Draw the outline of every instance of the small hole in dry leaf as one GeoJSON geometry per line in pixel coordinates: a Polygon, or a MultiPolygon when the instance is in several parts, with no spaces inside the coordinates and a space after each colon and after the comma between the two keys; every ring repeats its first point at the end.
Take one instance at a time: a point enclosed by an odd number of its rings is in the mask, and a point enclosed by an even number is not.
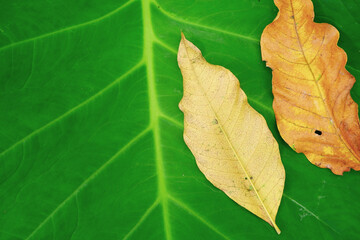
{"type": "Polygon", "coordinates": [[[315,130],[315,134],[320,135],[322,135],[322,131],[318,130],[315,130]]]}

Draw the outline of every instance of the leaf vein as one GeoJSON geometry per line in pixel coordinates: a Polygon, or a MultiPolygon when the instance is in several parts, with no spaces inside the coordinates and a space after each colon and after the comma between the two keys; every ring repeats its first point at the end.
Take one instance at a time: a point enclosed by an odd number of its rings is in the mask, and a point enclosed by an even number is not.
{"type": "MultiPolygon", "coordinates": [[[[233,32],[217,28],[205,25],[204,25],[194,22],[189,21],[181,18],[172,13],[165,10],[161,7],[156,9],[158,9],[158,10],[171,19],[175,20],[175,21],[190,25],[201,28],[203,28],[218,32],[228,35],[234,36],[242,39],[257,43],[259,42],[259,40],[251,36],[249,36],[233,32]]],[[[153,3],[159,6],[161,6],[157,3],[158,2],[154,0],[153,3]]]]}
{"type": "Polygon", "coordinates": [[[36,40],[48,37],[65,32],[72,30],[73,30],[99,22],[115,14],[131,4],[138,0],[129,0],[129,1],[112,11],[102,16],[86,22],[71,26],[61,29],[51,32],[47,33],[31,38],[12,43],[4,46],[0,47],[0,52],[4,50],[36,40]]]}
{"type": "Polygon", "coordinates": [[[196,218],[210,229],[212,230],[223,238],[229,240],[231,239],[225,235],[221,232],[214,226],[202,217],[196,212],[189,207],[184,203],[181,201],[170,195],[169,194],[169,199],[175,204],[187,212],[191,215],[196,218]]]}
{"type": "Polygon", "coordinates": [[[82,189],[86,187],[88,183],[94,179],[99,174],[104,170],[119,156],[145,135],[147,133],[150,131],[151,127],[149,126],[133,138],[126,144],[121,147],[116,153],[103,164],[87,178],[66,198],[40,223],[28,236],[25,240],[27,240],[31,238],[59,211],[66,203],[79,193],[82,189]]]}
{"type": "Polygon", "coordinates": [[[75,112],[79,109],[91,102],[95,99],[103,94],[110,89],[115,85],[138,69],[140,67],[143,65],[143,61],[141,61],[138,63],[125,73],[121,76],[116,79],[104,88],[99,91],[82,102],[69,110],[63,114],[51,121],[39,128],[35,130],[12,145],[0,153],[0,158],[5,155],[5,154],[19,145],[24,142],[25,142],[30,139],[34,136],[48,128],[52,126],[63,119],[75,112]]]}

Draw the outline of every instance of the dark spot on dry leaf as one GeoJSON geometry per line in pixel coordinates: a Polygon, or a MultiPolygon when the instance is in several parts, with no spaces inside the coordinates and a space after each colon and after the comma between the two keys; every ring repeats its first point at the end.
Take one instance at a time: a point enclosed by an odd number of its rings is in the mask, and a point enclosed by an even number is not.
{"type": "Polygon", "coordinates": [[[315,134],[320,135],[322,135],[322,131],[318,130],[315,130],[315,134]]]}

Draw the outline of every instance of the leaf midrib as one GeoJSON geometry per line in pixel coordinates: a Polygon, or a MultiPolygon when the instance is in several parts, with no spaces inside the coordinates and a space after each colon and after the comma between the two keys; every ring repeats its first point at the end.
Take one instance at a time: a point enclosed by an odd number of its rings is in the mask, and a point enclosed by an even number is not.
{"type": "Polygon", "coordinates": [[[154,139],[155,151],[156,169],[158,178],[157,179],[158,197],[160,200],[162,208],[164,225],[166,239],[170,240],[172,239],[170,222],[169,219],[169,215],[167,193],[167,187],[165,182],[165,178],[163,157],[161,145],[160,127],[159,118],[160,109],[157,97],[157,93],[155,84],[154,67],[153,61],[154,59],[153,53],[154,35],[151,16],[150,4],[150,0],[141,0],[142,9],[143,29],[143,39],[144,43],[143,50],[143,54],[146,64],[147,79],[148,89],[149,107],[150,111],[150,124],[153,128],[153,135],[154,139]]]}

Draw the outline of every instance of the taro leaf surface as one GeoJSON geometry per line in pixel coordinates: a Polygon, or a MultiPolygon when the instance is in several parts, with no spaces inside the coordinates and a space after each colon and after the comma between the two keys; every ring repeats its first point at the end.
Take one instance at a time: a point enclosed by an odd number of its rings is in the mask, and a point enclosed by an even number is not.
{"type": "MultiPolygon", "coordinates": [[[[212,239],[354,239],[359,235],[360,213],[360,175],[352,170],[341,177],[335,176],[328,170],[315,167],[302,155],[293,151],[278,134],[272,109],[271,72],[261,60],[259,41],[263,28],[276,17],[277,9],[271,0],[215,1],[126,1],[12,0],[1,2],[0,19],[0,239],[212,239]],[[208,62],[225,66],[238,77],[251,105],[265,117],[271,130],[278,141],[287,179],[277,218],[278,225],[283,226],[281,235],[277,236],[272,227],[235,203],[209,183],[198,169],[193,157],[182,139],[183,115],[177,106],[182,96],[182,77],[176,61],[176,53],[181,31],[200,48],[208,62]]],[[[348,69],[359,81],[360,69],[360,3],[356,0],[314,0],[316,20],[330,23],[340,31],[340,45],[348,54],[348,69]]],[[[351,92],[354,100],[359,103],[360,85],[357,81],[351,92]]]]}

